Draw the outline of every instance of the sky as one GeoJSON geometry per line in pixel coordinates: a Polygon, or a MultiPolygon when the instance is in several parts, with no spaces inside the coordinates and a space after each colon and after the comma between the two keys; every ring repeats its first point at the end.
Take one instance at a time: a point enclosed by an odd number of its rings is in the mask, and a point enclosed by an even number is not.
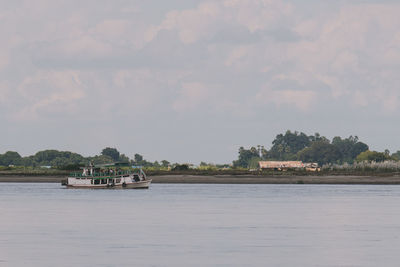
{"type": "Polygon", "coordinates": [[[288,130],[302,131],[310,135],[317,132],[327,137],[356,135],[372,149],[382,151],[388,148],[392,153],[400,149],[400,17],[400,5],[399,1],[377,0],[318,1],[314,0],[223,0],[218,1],[182,0],[157,1],[113,0],[62,1],[58,0],[0,0],[0,154],[12,149],[26,157],[46,148],[73,151],[86,156],[99,154],[104,147],[114,147],[131,158],[137,152],[150,161],[167,159],[172,162],[201,162],[228,163],[237,158],[239,147],[262,145],[269,149],[275,136],[288,130]]]}

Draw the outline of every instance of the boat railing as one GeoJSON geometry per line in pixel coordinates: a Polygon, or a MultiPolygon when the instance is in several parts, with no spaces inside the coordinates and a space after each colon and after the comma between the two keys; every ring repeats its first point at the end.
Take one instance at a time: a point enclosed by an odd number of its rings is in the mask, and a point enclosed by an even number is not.
{"type": "Polygon", "coordinates": [[[96,172],[92,174],[84,175],[81,173],[76,172],[70,173],[69,177],[83,178],[88,177],[86,178],[99,177],[106,177],[123,175],[127,175],[134,174],[134,172],[127,170],[129,171],[119,171],[111,173],[109,172],[96,172]]]}

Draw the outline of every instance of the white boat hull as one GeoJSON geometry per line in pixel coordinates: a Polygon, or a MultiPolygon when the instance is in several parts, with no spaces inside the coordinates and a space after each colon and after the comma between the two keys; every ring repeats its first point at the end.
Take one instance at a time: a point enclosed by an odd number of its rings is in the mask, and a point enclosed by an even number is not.
{"type": "Polygon", "coordinates": [[[84,189],[82,188],[95,189],[148,189],[152,181],[151,179],[136,181],[130,177],[122,178],[122,177],[118,179],[120,181],[117,183],[102,183],[96,184],[91,181],[93,180],[89,178],[85,179],[77,179],[74,177],[69,177],[63,185],[64,185],[68,188],[79,188],[84,189]]]}
{"type": "Polygon", "coordinates": [[[140,181],[126,184],[126,187],[122,186],[122,188],[131,189],[148,189],[152,181],[151,178],[150,180],[140,181]]]}
{"type": "Polygon", "coordinates": [[[89,185],[80,184],[82,185],[72,184],[66,184],[67,188],[76,188],[101,189],[148,189],[150,185],[152,180],[148,180],[124,184],[110,185],[98,184],[100,185],[87,184],[89,185]]]}

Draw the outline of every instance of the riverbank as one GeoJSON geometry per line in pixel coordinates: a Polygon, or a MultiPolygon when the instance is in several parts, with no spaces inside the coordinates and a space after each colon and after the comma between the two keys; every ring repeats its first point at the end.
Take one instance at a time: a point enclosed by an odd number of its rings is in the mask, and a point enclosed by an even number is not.
{"type": "MultiPolygon", "coordinates": [[[[188,175],[157,175],[153,176],[149,176],[149,178],[153,179],[153,183],[177,183],[200,184],[365,184],[400,185],[400,176],[329,176],[262,176],[240,175],[235,176],[231,175],[216,175],[212,176],[188,175]]],[[[62,179],[65,179],[65,176],[0,176],[0,182],[42,183],[60,183],[62,179]]]]}

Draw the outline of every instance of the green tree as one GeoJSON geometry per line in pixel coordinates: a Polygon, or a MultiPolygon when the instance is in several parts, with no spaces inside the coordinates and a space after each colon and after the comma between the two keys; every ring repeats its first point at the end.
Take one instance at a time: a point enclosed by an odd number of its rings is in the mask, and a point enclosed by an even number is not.
{"type": "Polygon", "coordinates": [[[396,151],[398,152],[392,154],[392,158],[398,161],[400,160],[400,151],[396,151]]]}
{"type": "Polygon", "coordinates": [[[259,163],[260,160],[262,160],[258,157],[254,157],[250,159],[248,163],[248,168],[253,169],[258,169],[259,163]]]}
{"type": "Polygon", "coordinates": [[[306,162],[316,162],[321,165],[328,163],[335,163],[339,162],[341,158],[341,154],[340,152],[336,147],[329,143],[325,141],[316,141],[318,142],[313,142],[311,146],[306,148],[302,150],[298,153],[298,157],[301,161],[306,162]]]}
{"type": "Polygon", "coordinates": [[[162,166],[164,167],[168,167],[170,164],[170,162],[166,160],[162,160],[161,163],[162,166]]]}
{"type": "Polygon", "coordinates": [[[114,162],[118,161],[120,157],[120,152],[115,148],[114,148],[107,147],[102,150],[101,154],[105,156],[109,156],[114,162]]]}
{"type": "Polygon", "coordinates": [[[305,134],[301,132],[300,133],[296,131],[292,133],[289,129],[285,134],[278,134],[274,140],[273,140],[271,149],[267,154],[267,158],[278,160],[295,160],[297,157],[297,153],[303,149],[309,146],[311,142],[310,138],[305,134]]]}
{"type": "Polygon", "coordinates": [[[239,167],[248,168],[249,166],[250,161],[254,158],[256,158],[260,159],[259,154],[259,153],[255,147],[252,147],[248,150],[243,147],[240,147],[239,150],[239,156],[238,160],[234,161],[233,164],[235,167],[239,167]]]}
{"type": "Polygon", "coordinates": [[[97,164],[108,164],[114,162],[113,158],[109,157],[111,156],[103,155],[97,155],[93,157],[88,157],[86,160],[85,164],[88,164],[90,162],[96,165],[97,164]]]}
{"type": "Polygon", "coordinates": [[[139,154],[135,154],[134,157],[134,161],[136,165],[143,165],[144,161],[143,156],[139,154]]]}
{"type": "Polygon", "coordinates": [[[161,166],[159,162],[157,161],[156,160],[153,164],[154,167],[159,168],[161,166]]]}
{"type": "Polygon", "coordinates": [[[315,133],[314,136],[309,136],[310,143],[311,142],[323,142],[328,143],[330,142],[329,139],[325,138],[327,137],[322,136],[318,133],[315,133]]]}
{"type": "Polygon", "coordinates": [[[390,156],[384,153],[380,152],[367,150],[359,154],[356,159],[357,162],[367,161],[370,162],[374,161],[377,162],[382,162],[390,159],[390,156]]]}
{"type": "Polygon", "coordinates": [[[0,156],[0,165],[6,166],[13,165],[21,165],[21,162],[22,158],[19,153],[12,151],[7,151],[5,154],[1,155],[0,156]]]}
{"type": "Polygon", "coordinates": [[[128,158],[125,154],[121,154],[119,157],[118,161],[121,162],[126,163],[130,162],[129,156],[128,158]]]}
{"type": "Polygon", "coordinates": [[[37,152],[34,156],[34,161],[38,163],[38,165],[50,165],[50,162],[61,155],[60,151],[54,150],[45,150],[37,152]]]}
{"type": "Polygon", "coordinates": [[[31,164],[30,166],[40,166],[47,165],[57,167],[68,165],[79,164],[85,163],[85,158],[79,154],[67,151],[49,150],[38,151],[34,156],[25,159],[22,161],[24,166],[28,166],[27,164],[31,164]]]}
{"type": "Polygon", "coordinates": [[[187,164],[175,164],[175,166],[171,169],[174,171],[182,171],[189,170],[189,165],[187,164]]]}
{"type": "Polygon", "coordinates": [[[370,148],[365,143],[359,142],[358,137],[356,136],[350,136],[349,138],[341,139],[343,138],[337,136],[333,138],[332,143],[340,152],[341,154],[341,162],[353,163],[356,158],[360,153],[368,150],[370,148]]]}
{"type": "MultiPolygon", "coordinates": [[[[37,165],[37,164],[34,159],[34,158],[33,154],[32,156],[23,157],[21,160],[21,165],[24,166],[31,166],[36,167],[37,165]]],[[[1,166],[1,162],[0,164],[1,166]]]]}

